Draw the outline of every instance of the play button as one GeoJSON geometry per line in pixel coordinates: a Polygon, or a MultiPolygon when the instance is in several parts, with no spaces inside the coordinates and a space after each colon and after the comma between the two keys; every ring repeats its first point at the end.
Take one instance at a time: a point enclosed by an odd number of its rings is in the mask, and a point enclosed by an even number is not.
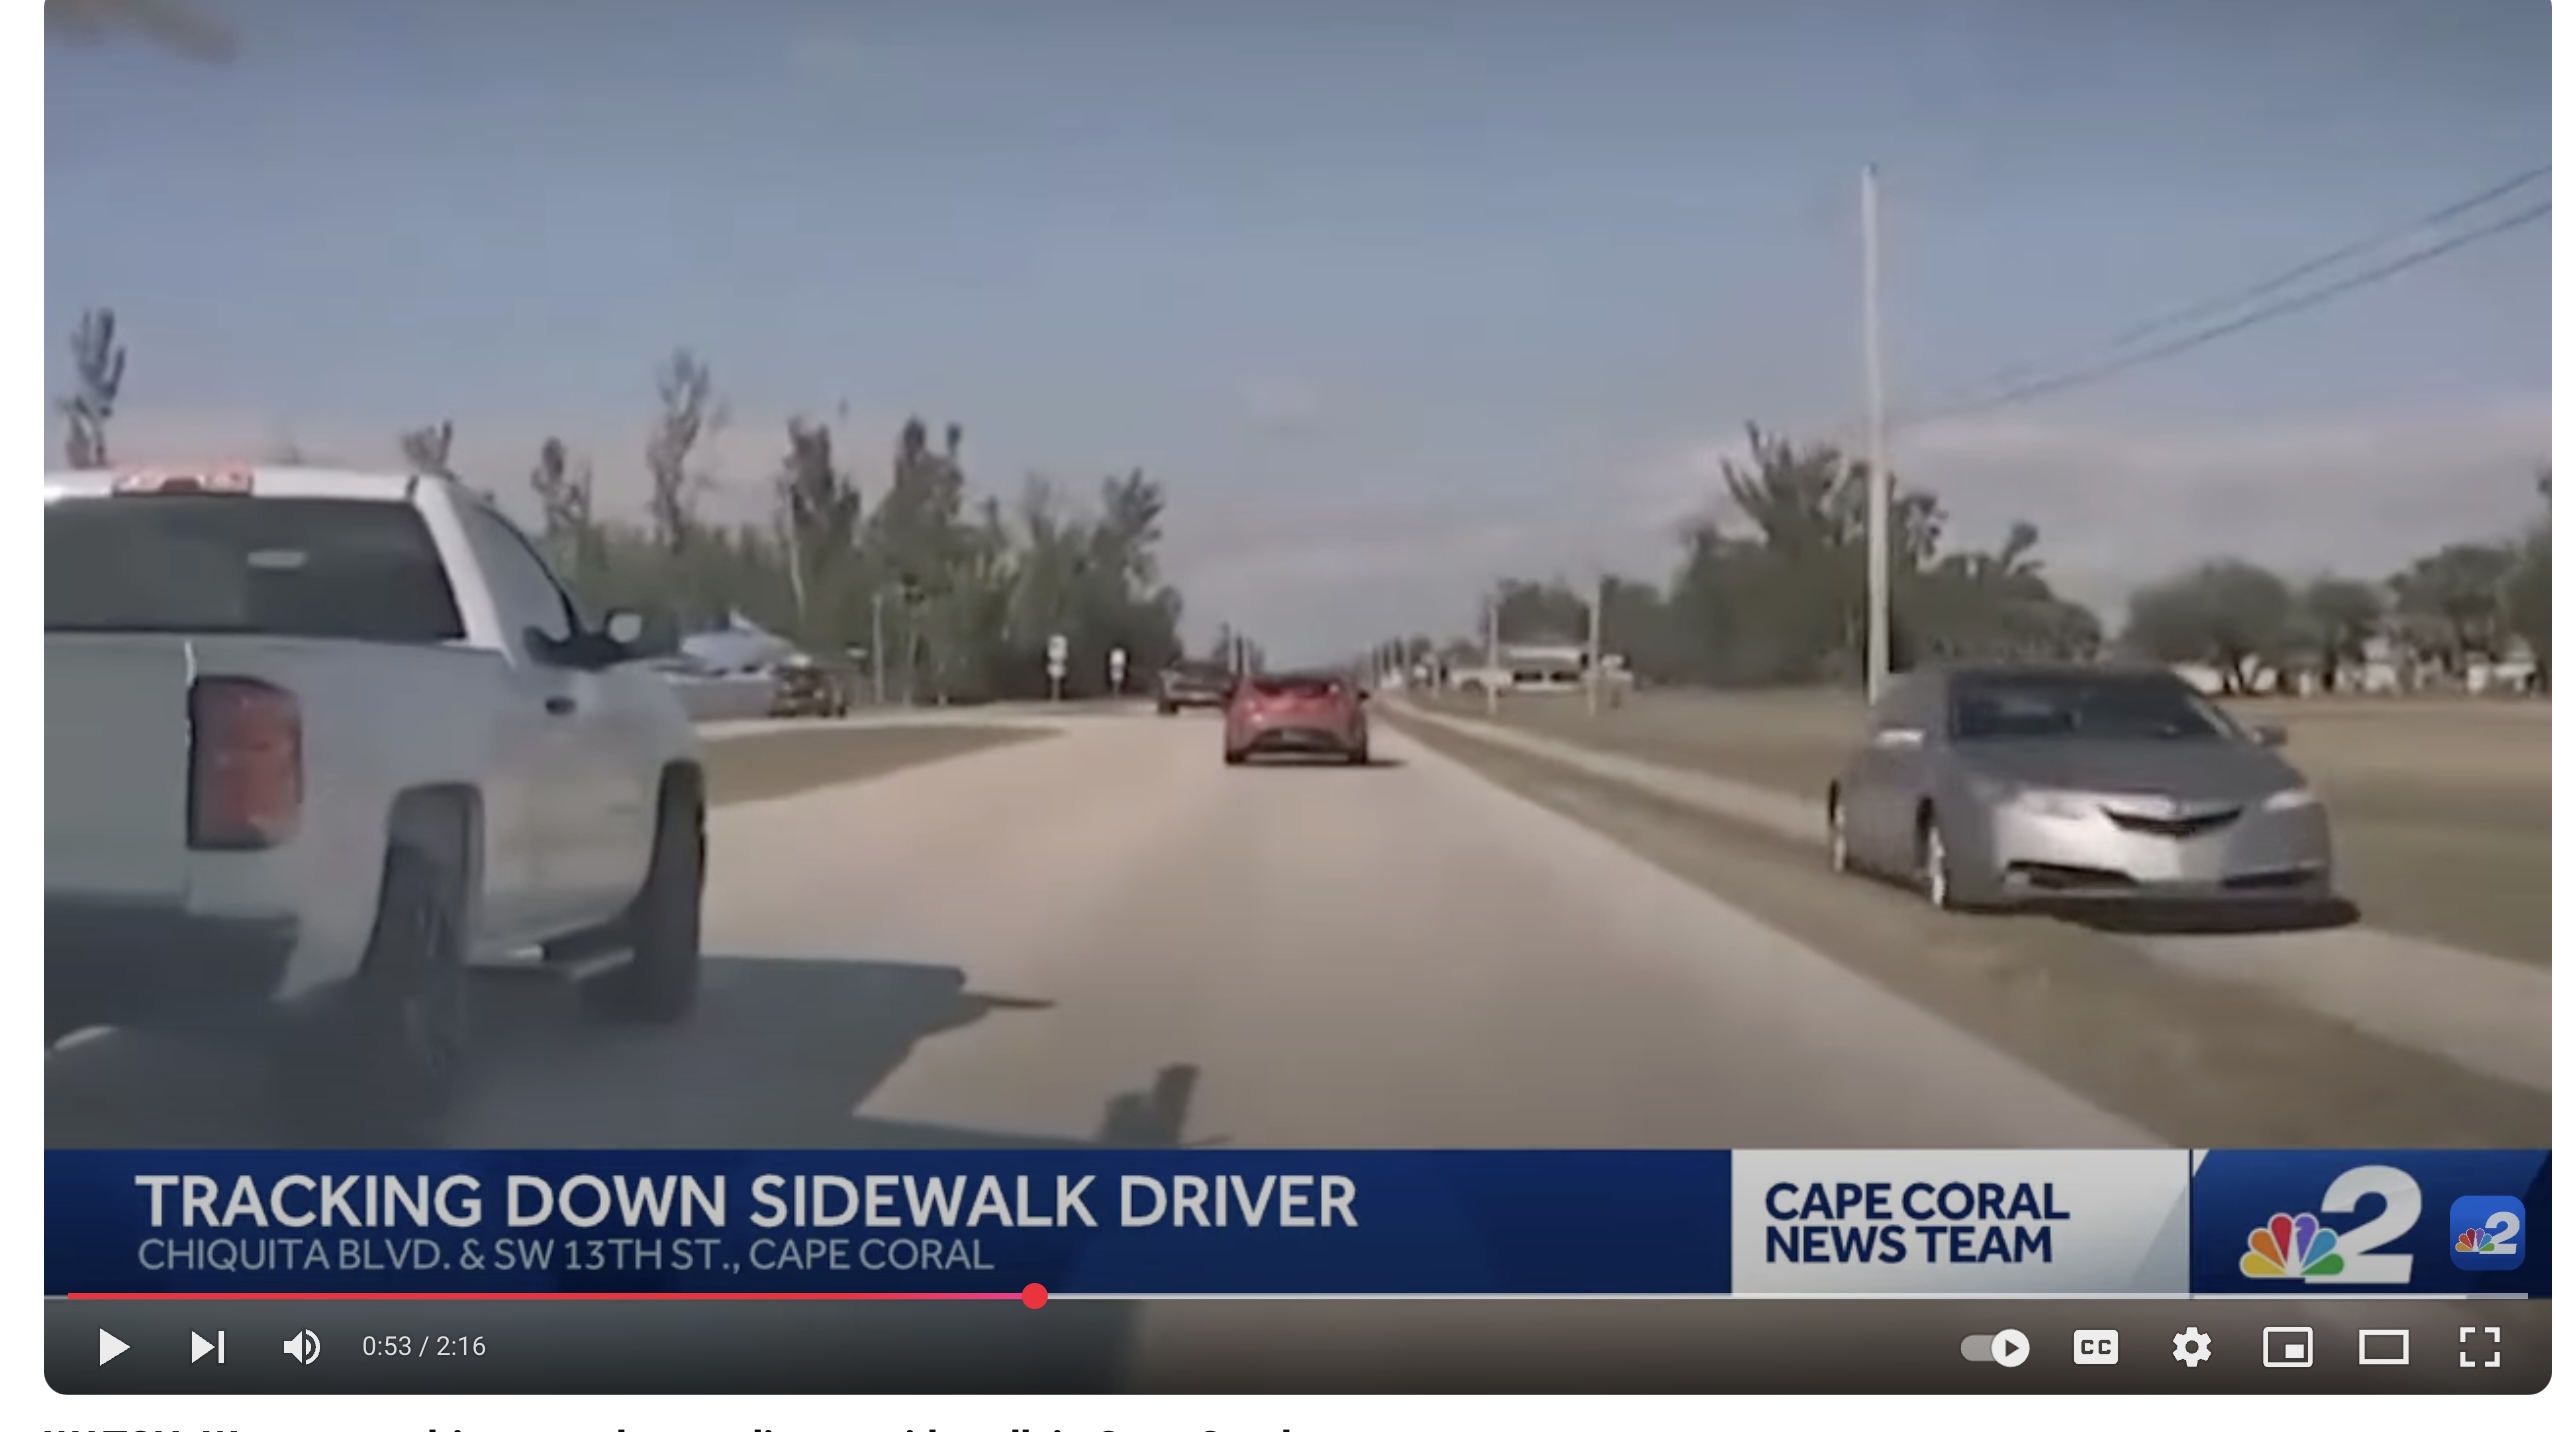
{"type": "Polygon", "coordinates": [[[108,1331],[100,1329],[98,1335],[98,1363],[103,1366],[128,1349],[128,1345],[108,1331]]]}
{"type": "Polygon", "coordinates": [[[1996,1334],[1991,1345],[1991,1353],[1994,1361],[2000,1366],[2009,1368],[2021,1365],[2027,1360],[2030,1352],[2030,1342],[2024,1334],[2016,1330],[2007,1329],[1996,1334]]]}

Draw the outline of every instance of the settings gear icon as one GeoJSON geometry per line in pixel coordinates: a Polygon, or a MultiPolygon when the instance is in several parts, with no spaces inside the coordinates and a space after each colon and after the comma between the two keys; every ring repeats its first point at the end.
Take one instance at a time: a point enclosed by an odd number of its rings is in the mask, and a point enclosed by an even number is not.
{"type": "Polygon", "coordinates": [[[2176,1335],[2173,1340],[2173,1357],[2187,1367],[2195,1368],[2211,1356],[2211,1336],[2193,1326],[2176,1335]]]}

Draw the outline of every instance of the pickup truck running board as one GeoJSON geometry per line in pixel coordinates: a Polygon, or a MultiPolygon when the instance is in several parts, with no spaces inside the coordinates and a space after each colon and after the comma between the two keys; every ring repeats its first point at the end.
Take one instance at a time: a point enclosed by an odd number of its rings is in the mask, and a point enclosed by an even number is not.
{"type": "Polygon", "coordinates": [[[474,964],[471,972],[474,978],[492,979],[511,984],[572,988],[630,965],[635,953],[626,947],[582,948],[571,954],[549,957],[534,949],[507,958],[474,964]]]}

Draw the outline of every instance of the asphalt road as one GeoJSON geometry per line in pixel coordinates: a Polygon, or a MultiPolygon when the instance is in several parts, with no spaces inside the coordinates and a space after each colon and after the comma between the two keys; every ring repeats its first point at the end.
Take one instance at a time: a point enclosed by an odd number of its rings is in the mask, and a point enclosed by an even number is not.
{"type": "MultiPolygon", "coordinates": [[[[707,988],[696,1021],[672,1032],[587,1025],[560,990],[512,982],[486,992],[480,1087],[436,1136],[453,1146],[831,1146],[1086,1140],[1285,1146],[2089,1146],[2163,1141],[1765,922],[1394,732],[1379,732],[1374,767],[1222,767],[1211,717],[1053,722],[1053,734],[844,784],[722,805],[713,812],[707,988]]],[[[108,1035],[52,1055],[46,1076],[50,1143],[179,1146],[274,1143],[280,1135],[244,1076],[188,1062],[212,1057],[108,1035]]]]}
{"type": "MultiPolygon", "coordinates": [[[[1380,725],[1374,767],[1223,767],[1213,717],[1121,712],[1062,722],[1034,712],[882,717],[790,728],[786,743],[713,754],[707,983],[694,1021],[661,1032],[595,1026],[559,990],[502,980],[482,989],[482,1066],[474,1094],[431,1138],[462,1147],[978,1147],[1065,1143],[1266,1147],[1938,1147],[2523,1142],[2542,1135],[2545,1098],[2216,981],[2191,979],[2087,932],[1932,916],[1913,896],[1831,877],[1794,843],[1700,824],[1607,787],[1380,725]]],[[[1069,1304],[969,1333],[969,1356],[1072,1386],[1233,1390],[1311,1366],[1405,1391],[1417,1363],[1559,1377],[1601,1351],[1654,1346],[1670,1366],[1702,1336],[1687,1305],[1069,1304]]],[[[263,1082],[212,1054],[106,1034],[48,1057],[47,1139],[53,1145],[270,1146],[286,1138],[263,1082]]],[[[718,743],[775,739],[745,726],[718,743]]]]}

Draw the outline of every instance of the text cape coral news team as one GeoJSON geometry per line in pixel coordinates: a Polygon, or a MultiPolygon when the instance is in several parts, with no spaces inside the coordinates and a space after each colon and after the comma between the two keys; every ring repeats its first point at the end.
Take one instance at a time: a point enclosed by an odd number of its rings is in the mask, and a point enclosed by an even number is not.
{"type": "Polygon", "coordinates": [[[2547,1151],[1831,1151],[1174,1153],[271,1153],[48,1151],[48,1293],[723,1293],[892,1292],[1018,1296],[1031,1285],[1060,1297],[1198,1294],[2164,1296],[2311,1293],[2548,1296],[2547,1264],[2526,1243],[2548,1209],[2547,1151]]]}

